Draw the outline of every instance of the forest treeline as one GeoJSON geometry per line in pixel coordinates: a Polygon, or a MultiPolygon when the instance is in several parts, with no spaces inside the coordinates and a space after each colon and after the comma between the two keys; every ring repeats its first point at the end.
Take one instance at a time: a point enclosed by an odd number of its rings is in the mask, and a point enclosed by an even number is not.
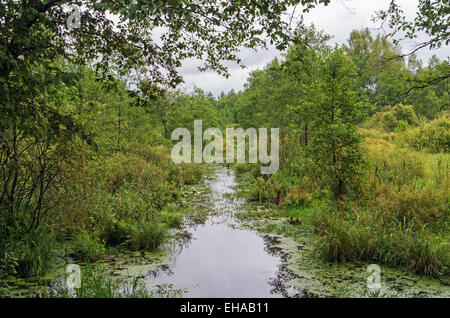
{"type": "MultiPolygon", "coordinates": [[[[23,277],[42,275],[71,258],[77,261],[95,261],[110,253],[110,247],[120,247],[132,250],[154,250],[166,239],[169,228],[180,226],[184,187],[201,181],[204,173],[200,165],[174,165],[170,157],[171,141],[164,136],[164,131],[156,113],[141,105],[126,88],[124,83],[118,80],[108,87],[99,81],[91,69],[78,67],[74,70],[80,74],[79,84],[59,92],[58,116],[68,116],[83,131],[79,135],[58,126],[55,135],[42,134],[33,127],[32,135],[26,135],[17,126],[2,135],[3,140],[9,147],[2,148],[2,182],[0,239],[1,249],[0,272],[4,275],[16,275],[23,277]]],[[[186,117],[180,125],[192,124],[194,118],[217,119],[209,114],[211,109],[203,92],[183,97],[186,117]]],[[[49,125],[54,124],[47,118],[41,118],[49,125]]],[[[63,67],[74,68],[72,64],[63,67]]]]}
{"type": "MultiPolygon", "coordinates": [[[[174,165],[170,157],[172,129],[179,127],[193,129],[194,119],[203,119],[203,127],[280,127],[280,170],[272,176],[261,176],[259,165],[238,164],[234,168],[250,182],[249,199],[273,205],[296,216],[314,210],[314,226],[321,243],[317,248],[324,259],[334,261],[361,260],[406,267],[429,276],[449,275],[449,221],[448,174],[450,134],[448,74],[449,62],[433,58],[424,64],[413,55],[403,59],[399,48],[385,37],[372,35],[368,30],[354,30],[345,46],[330,46],[329,36],[311,27],[300,26],[285,55],[251,74],[243,91],[214,96],[198,88],[191,92],[173,89],[181,80],[176,69],[186,57],[206,59],[205,67],[227,74],[221,60],[239,61],[235,54],[240,46],[255,48],[264,44],[268,35],[283,50],[289,42],[280,16],[290,1],[265,1],[230,5],[220,11],[207,0],[174,8],[166,1],[144,2],[125,7],[117,2],[84,0],[80,29],[62,28],[70,13],[60,1],[7,1],[1,9],[0,92],[0,294],[7,293],[5,278],[41,276],[68,262],[94,262],[120,249],[153,251],[165,242],[171,229],[180,226],[189,186],[202,180],[205,173],[203,165],[188,164],[174,165]],[[153,37],[148,30],[161,25],[168,28],[160,47],[151,45],[153,37]],[[123,22],[117,28],[106,17],[111,11],[123,22]],[[219,28],[222,22],[231,30],[228,34],[219,28]],[[187,38],[182,31],[195,35],[187,38]]],[[[431,46],[438,44],[443,29],[433,28],[431,46]]],[[[430,13],[438,19],[440,7],[430,13]]]]}
{"type": "Polygon", "coordinates": [[[449,61],[440,61],[434,56],[424,65],[414,54],[402,59],[400,48],[381,35],[373,36],[368,29],[353,31],[345,45],[333,46],[328,44],[329,37],[313,27],[299,29],[297,43],[290,47],[284,58],[272,60],[264,69],[252,72],[243,92],[222,94],[217,103],[218,111],[231,122],[243,127],[280,127],[280,171],[270,177],[258,175],[258,170],[250,165],[238,165],[238,171],[250,173],[251,190],[247,197],[253,200],[275,204],[280,209],[289,211],[288,216],[301,218],[304,213],[314,214],[315,231],[321,238],[317,251],[328,261],[360,260],[382,264],[408,267],[417,272],[432,276],[448,275],[450,257],[449,250],[449,153],[450,148],[449,81],[445,80],[427,88],[413,89],[411,85],[417,78],[426,78],[449,68],[449,61]]]}

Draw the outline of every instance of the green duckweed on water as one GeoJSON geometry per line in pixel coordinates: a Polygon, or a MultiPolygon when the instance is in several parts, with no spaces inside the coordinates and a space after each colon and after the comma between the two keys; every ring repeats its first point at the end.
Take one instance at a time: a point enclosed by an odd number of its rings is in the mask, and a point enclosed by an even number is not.
{"type": "MultiPolygon", "coordinates": [[[[280,267],[273,282],[274,291],[287,297],[450,297],[449,282],[443,279],[435,279],[415,274],[408,269],[381,266],[381,290],[374,292],[367,289],[367,262],[326,263],[316,255],[315,247],[319,238],[314,232],[312,217],[316,208],[308,207],[295,211],[273,209],[256,205],[240,198],[237,189],[243,187],[242,183],[231,187],[232,191],[220,195],[226,204],[218,206],[218,210],[211,207],[217,200],[207,182],[212,181],[218,182],[217,176],[210,176],[205,184],[186,189],[185,197],[189,198],[183,209],[184,220],[179,228],[171,229],[169,239],[158,250],[150,252],[116,249],[94,265],[106,268],[108,274],[127,284],[137,279],[145,287],[145,291],[136,294],[145,297],[179,297],[195,291],[196,287],[185,288],[175,287],[170,283],[153,283],[152,279],[169,270],[177,261],[177,254],[192,241],[192,229],[206,222],[213,216],[224,216],[219,219],[233,229],[257,232],[262,236],[268,253],[281,258],[280,267]]],[[[47,276],[31,279],[12,279],[4,281],[11,287],[1,296],[30,297],[58,297],[58,282],[64,275],[64,266],[59,266],[58,270],[47,276]]]]}
{"type": "MultiPolygon", "coordinates": [[[[305,289],[314,295],[321,297],[368,297],[372,295],[367,286],[368,275],[367,270],[368,263],[360,262],[330,263],[322,261],[315,253],[315,245],[319,239],[315,234],[311,224],[291,224],[289,218],[279,217],[276,211],[267,210],[263,211],[249,211],[247,215],[243,214],[239,217],[245,220],[245,226],[266,234],[271,238],[269,247],[279,250],[284,256],[284,260],[287,268],[295,277],[287,284],[305,289]]],[[[409,269],[395,268],[381,266],[381,286],[380,296],[389,297],[450,297],[450,280],[436,279],[412,273],[409,269]]]]}

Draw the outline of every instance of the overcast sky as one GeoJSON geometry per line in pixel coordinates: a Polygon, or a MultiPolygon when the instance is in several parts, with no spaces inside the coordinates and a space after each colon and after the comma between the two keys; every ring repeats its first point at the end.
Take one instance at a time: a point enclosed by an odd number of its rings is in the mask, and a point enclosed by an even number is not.
{"type": "MultiPolygon", "coordinates": [[[[326,6],[320,6],[312,10],[304,16],[306,24],[314,23],[317,29],[322,30],[334,37],[331,43],[337,43],[342,44],[346,42],[352,29],[359,29],[367,27],[374,29],[379,26],[372,23],[371,19],[375,11],[385,9],[389,6],[390,0],[332,0],[330,5],[326,6]]],[[[203,90],[212,92],[215,96],[219,95],[221,91],[227,92],[233,89],[236,91],[241,90],[248,77],[249,72],[262,68],[281,53],[274,48],[266,50],[261,49],[256,52],[252,50],[244,50],[238,54],[246,68],[242,69],[237,65],[230,64],[229,71],[231,75],[228,79],[215,73],[210,71],[204,72],[200,72],[197,68],[201,63],[192,60],[186,61],[180,69],[185,81],[183,88],[189,91],[195,86],[202,88],[203,90]]],[[[431,56],[435,54],[441,59],[447,59],[450,55],[450,47],[446,46],[438,50],[433,50],[423,49],[418,52],[418,56],[426,63],[431,56]]],[[[400,0],[399,2],[407,16],[413,18],[417,9],[417,0],[400,0]]],[[[412,46],[413,42],[402,42],[402,47],[406,50],[412,46]]]]}

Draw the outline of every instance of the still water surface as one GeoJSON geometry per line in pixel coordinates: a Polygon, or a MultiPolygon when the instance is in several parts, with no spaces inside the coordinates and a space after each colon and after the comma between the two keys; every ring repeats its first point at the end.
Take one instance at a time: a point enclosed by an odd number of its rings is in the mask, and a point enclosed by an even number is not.
{"type": "Polygon", "coordinates": [[[287,296],[290,292],[280,282],[286,275],[281,268],[282,263],[281,256],[274,252],[270,252],[266,244],[266,239],[255,232],[238,227],[234,214],[239,213],[244,201],[231,195],[235,192],[236,182],[234,172],[224,168],[220,168],[212,180],[208,180],[207,184],[211,190],[207,204],[209,215],[206,220],[205,224],[191,226],[188,230],[192,238],[186,245],[178,248],[169,267],[155,272],[146,279],[149,286],[157,284],[173,284],[173,288],[185,288],[187,297],[280,297],[287,296]]]}

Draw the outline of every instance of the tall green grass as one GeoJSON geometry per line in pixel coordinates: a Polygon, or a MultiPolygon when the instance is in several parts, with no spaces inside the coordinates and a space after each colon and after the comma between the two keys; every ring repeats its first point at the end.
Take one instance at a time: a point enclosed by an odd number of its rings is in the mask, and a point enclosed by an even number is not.
{"type": "Polygon", "coordinates": [[[89,232],[85,229],[81,229],[72,239],[70,243],[71,250],[70,252],[71,256],[78,260],[94,262],[100,259],[105,253],[106,249],[104,244],[96,232],[89,232]]]}
{"type": "Polygon", "coordinates": [[[137,276],[126,275],[124,276],[116,276],[111,273],[105,265],[88,265],[81,268],[81,279],[79,288],[75,288],[69,291],[66,286],[62,286],[59,291],[58,297],[93,298],[167,298],[181,297],[183,294],[183,290],[173,288],[172,285],[158,285],[153,288],[147,287],[143,281],[137,276]]]}
{"type": "Polygon", "coordinates": [[[413,271],[433,277],[450,274],[450,243],[443,237],[430,233],[424,229],[418,230],[402,222],[393,220],[388,222],[380,215],[363,213],[351,216],[333,213],[327,213],[316,217],[316,230],[321,238],[317,247],[319,254],[329,261],[349,261],[360,260],[395,266],[403,266],[411,268],[413,271]]]}
{"type": "Polygon", "coordinates": [[[15,275],[22,277],[31,277],[48,273],[53,268],[57,252],[58,244],[52,232],[44,226],[32,231],[27,231],[27,227],[16,224],[7,226],[6,223],[0,222],[0,255],[2,259],[0,262],[0,276],[15,275]]]}

